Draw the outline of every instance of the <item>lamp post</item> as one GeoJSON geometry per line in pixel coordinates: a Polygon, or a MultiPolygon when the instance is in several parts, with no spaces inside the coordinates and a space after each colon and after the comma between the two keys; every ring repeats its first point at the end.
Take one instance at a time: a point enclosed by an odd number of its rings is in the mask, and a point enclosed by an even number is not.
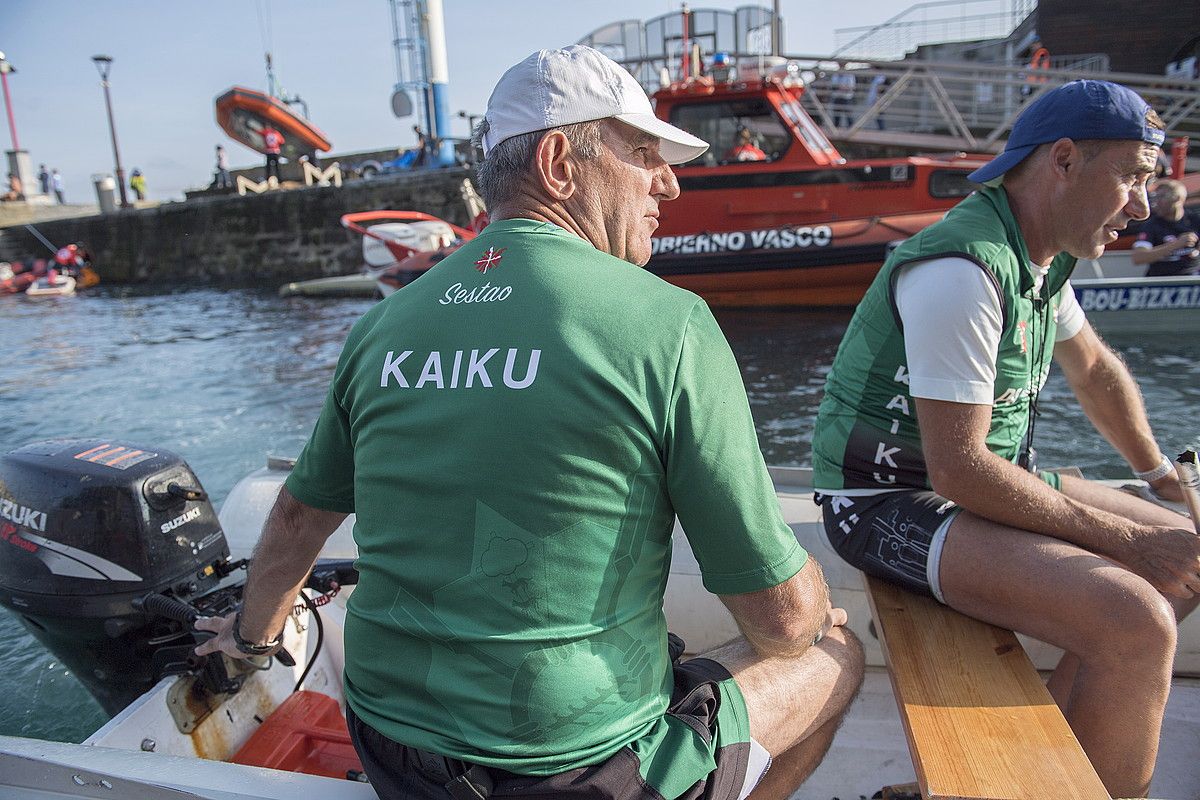
{"type": "Polygon", "coordinates": [[[108,74],[111,68],[113,59],[106,55],[96,55],[91,58],[95,64],[102,79],[101,85],[103,88],[115,162],[115,175],[120,197],[120,204],[122,208],[129,208],[127,196],[124,173],[120,158],[116,131],[114,122],[109,87],[108,74]]]}
{"type": "Polygon", "coordinates": [[[8,172],[16,176],[21,181],[22,191],[27,199],[35,194],[34,187],[34,179],[31,161],[28,153],[20,148],[15,122],[14,112],[8,85],[8,74],[17,72],[16,68],[7,59],[4,53],[0,52],[0,82],[2,86],[5,106],[12,144],[12,150],[6,151],[8,172]]]}
{"type": "Polygon", "coordinates": [[[5,105],[10,133],[13,144],[13,151],[19,151],[20,149],[15,124],[7,78],[8,74],[16,71],[15,67],[7,60],[3,52],[0,52],[0,84],[2,82],[5,105]]]}

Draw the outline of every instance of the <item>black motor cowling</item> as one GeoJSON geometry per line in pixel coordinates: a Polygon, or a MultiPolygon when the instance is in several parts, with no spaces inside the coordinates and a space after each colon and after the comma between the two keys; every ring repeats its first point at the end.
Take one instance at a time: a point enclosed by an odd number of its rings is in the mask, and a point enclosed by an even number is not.
{"type": "MultiPolygon", "coordinates": [[[[101,439],[59,439],[31,444],[0,456],[0,604],[7,608],[80,679],[106,710],[113,714],[153,686],[161,676],[162,664],[154,655],[164,644],[189,645],[186,626],[143,612],[140,601],[149,594],[162,594],[193,604],[211,591],[228,571],[229,549],[216,516],[198,479],[180,457],[160,449],[101,439]]],[[[223,613],[227,608],[215,606],[204,613],[223,613]]]]}

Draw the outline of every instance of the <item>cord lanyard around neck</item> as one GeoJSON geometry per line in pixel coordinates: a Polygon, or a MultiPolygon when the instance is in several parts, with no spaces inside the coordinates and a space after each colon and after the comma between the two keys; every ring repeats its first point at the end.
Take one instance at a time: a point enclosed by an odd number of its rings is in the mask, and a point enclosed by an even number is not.
{"type": "Polygon", "coordinates": [[[1032,329],[1030,339],[1036,348],[1035,353],[1030,354],[1029,405],[1027,432],[1018,460],[1018,465],[1032,472],[1037,472],[1037,454],[1033,444],[1037,418],[1040,414],[1038,403],[1042,386],[1041,381],[1042,371],[1045,366],[1045,354],[1050,325],[1051,304],[1044,294],[1047,286],[1044,279],[1031,298],[1034,312],[1031,318],[1032,329]],[[1040,321],[1042,327],[1040,341],[1038,335],[1038,325],[1040,321]]]}

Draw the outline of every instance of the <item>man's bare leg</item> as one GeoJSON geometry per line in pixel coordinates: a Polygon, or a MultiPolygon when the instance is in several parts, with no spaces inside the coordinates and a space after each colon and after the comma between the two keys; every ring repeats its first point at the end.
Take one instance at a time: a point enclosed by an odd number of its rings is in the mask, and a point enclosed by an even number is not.
{"type": "Polygon", "coordinates": [[[1063,714],[1113,797],[1145,796],[1153,770],[1164,708],[1169,690],[1177,633],[1173,607],[1151,584],[1118,564],[1060,540],[1007,527],[962,511],[952,524],[942,554],[939,578],[947,604],[965,614],[1057,645],[1078,659],[1063,714]]]}
{"type": "MultiPolygon", "coordinates": [[[[1188,523],[1180,523],[1181,517],[1173,511],[1129,494],[1095,482],[1064,475],[1062,482],[1062,491],[1074,499],[1139,522],[1187,527],[1188,523]]],[[[1063,656],[1046,685],[1055,699],[1066,714],[1079,661],[1075,655],[1068,652],[1063,656]]],[[[1200,596],[1184,600],[1174,597],[1167,597],[1175,611],[1177,621],[1181,621],[1194,611],[1200,601],[1200,596]]]]}
{"type": "Polygon", "coordinates": [[[733,676],[746,701],[752,737],[772,755],[772,768],[750,797],[754,800],[782,800],[790,796],[819,764],[824,756],[845,713],[861,685],[864,661],[861,643],[846,627],[836,627],[818,644],[796,658],[765,658],[758,656],[744,639],[738,639],[699,655],[720,662],[733,676]]]}

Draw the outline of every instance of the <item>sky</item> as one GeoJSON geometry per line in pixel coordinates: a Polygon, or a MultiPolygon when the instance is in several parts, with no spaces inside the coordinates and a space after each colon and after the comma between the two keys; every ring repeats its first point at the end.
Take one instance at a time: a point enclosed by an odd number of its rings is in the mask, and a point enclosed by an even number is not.
{"type": "MultiPolygon", "coordinates": [[[[233,168],[260,163],[261,156],[229,139],[215,122],[213,100],[234,84],[265,91],[264,50],[272,51],[277,82],[306,100],[313,123],[328,135],[335,153],[411,146],[415,119],[396,119],[389,103],[396,77],[387,0],[183,0],[0,0],[0,48],[17,71],[8,78],[19,144],[30,153],[35,172],[42,163],[63,173],[67,202],[96,202],[90,176],[114,171],[114,163],[100,79],[90,56],[104,53],[114,58],[109,80],[121,158],[127,176],[136,166],[145,174],[150,200],[182,199],[183,189],[207,186],[212,177],[214,144],[225,143],[233,168]]],[[[677,0],[443,0],[450,79],[447,92],[450,112],[482,113],[492,87],[505,69],[539,48],[567,46],[607,23],[628,19],[644,20],[680,9],[677,0]]],[[[785,53],[826,54],[835,48],[834,29],[878,24],[913,5],[913,0],[861,0],[851,3],[780,0],[780,13],[785,22],[785,53]]],[[[746,0],[698,0],[692,8],[732,9],[750,3],[746,0]]],[[[467,136],[466,121],[454,118],[451,135],[467,136]]],[[[6,124],[0,134],[5,151],[13,147],[6,124]]]]}

